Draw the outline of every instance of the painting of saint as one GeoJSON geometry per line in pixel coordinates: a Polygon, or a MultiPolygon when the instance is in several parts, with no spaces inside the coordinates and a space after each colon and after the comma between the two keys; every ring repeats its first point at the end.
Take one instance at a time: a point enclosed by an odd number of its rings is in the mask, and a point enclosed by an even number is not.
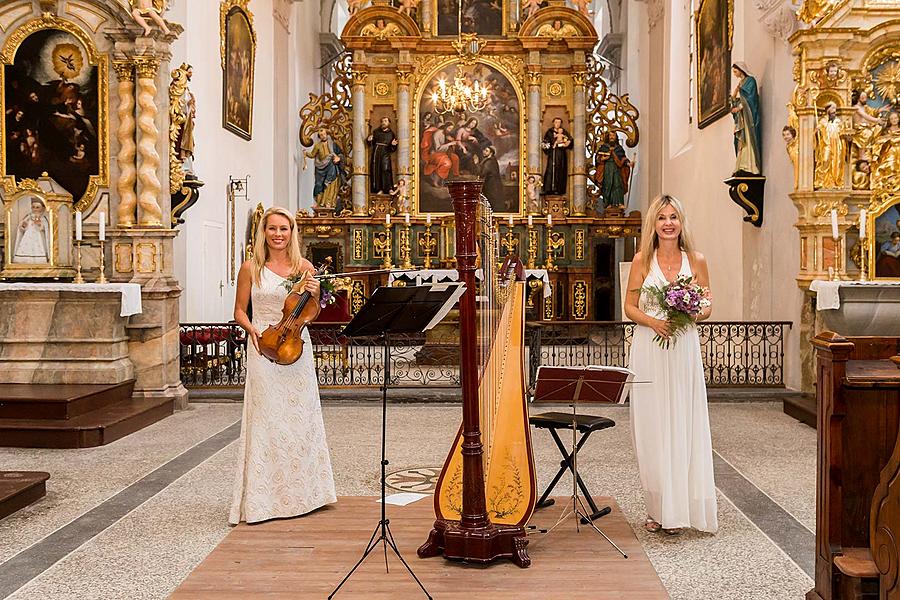
{"type": "Polygon", "coordinates": [[[698,127],[702,129],[724,115],[729,113],[731,106],[729,94],[731,67],[731,41],[729,23],[732,17],[732,0],[701,0],[696,16],[697,72],[697,95],[698,127]]]}
{"type": "Polygon", "coordinates": [[[487,88],[485,106],[479,110],[440,112],[444,107],[435,103],[433,96],[440,87],[439,80],[452,83],[457,75],[457,64],[446,67],[431,77],[432,83],[425,86],[419,103],[418,156],[419,184],[416,189],[418,200],[418,212],[443,213],[452,212],[452,204],[445,181],[459,176],[475,176],[484,180],[483,192],[490,202],[495,212],[516,213],[520,212],[520,196],[518,187],[521,165],[521,116],[519,99],[514,87],[503,73],[484,63],[479,63],[471,67],[463,67],[465,81],[471,84],[476,80],[487,88]]]}
{"type": "Polygon", "coordinates": [[[874,247],[875,255],[874,274],[875,278],[900,279],[900,201],[889,208],[875,219],[875,240],[874,247]]]}
{"type": "Polygon", "coordinates": [[[88,52],[77,38],[65,31],[50,29],[36,32],[27,37],[18,48],[13,65],[5,65],[5,117],[3,130],[6,152],[5,173],[19,180],[26,178],[36,179],[46,172],[78,201],[87,193],[91,176],[100,174],[100,134],[98,128],[100,94],[98,88],[98,67],[88,63],[88,52]]]}
{"type": "Polygon", "coordinates": [[[255,34],[247,14],[242,8],[235,6],[230,9],[225,19],[225,58],[223,82],[223,127],[248,140],[252,139],[252,122],[255,48],[255,34]]]}
{"type": "MultiPolygon", "coordinates": [[[[503,21],[503,0],[462,0],[462,33],[475,33],[485,36],[500,36],[504,34],[503,21]]],[[[460,5],[458,0],[447,0],[436,3],[436,11],[437,29],[438,35],[456,36],[460,32],[459,23],[460,5]]]]}

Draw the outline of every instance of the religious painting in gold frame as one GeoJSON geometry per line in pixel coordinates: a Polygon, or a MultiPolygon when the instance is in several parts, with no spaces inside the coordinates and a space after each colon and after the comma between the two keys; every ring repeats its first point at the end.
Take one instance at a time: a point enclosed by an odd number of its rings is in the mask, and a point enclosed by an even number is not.
{"type": "Polygon", "coordinates": [[[869,278],[875,280],[883,280],[900,281],[900,196],[895,196],[886,200],[870,212],[867,219],[867,237],[869,278]]]}
{"type": "Polygon", "coordinates": [[[729,113],[730,109],[731,55],[733,31],[733,0],[701,0],[695,16],[696,70],[696,99],[698,128],[703,128],[729,113]]]}
{"type": "Polygon", "coordinates": [[[89,37],[80,27],[66,20],[48,14],[23,24],[8,37],[0,53],[0,111],[5,117],[0,124],[0,180],[6,193],[11,194],[19,189],[23,180],[33,180],[47,174],[73,196],[76,210],[85,210],[100,188],[108,185],[108,59],[96,49],[89,37]]]}
{"type": "Polygon", "coordinates": [[[443,62],[418,82],[417,107],[413,150],[415,158],[415,200],[417,213],[452,214],[452,205],[445,181],[457,176],[478,176],[485,181],[483,192],[490,202],[495,213],[524,215],[519,183],[524,175],[524,155],[526,132],[524,125],[524,100],[518,80],[502,64],[483,57],[472,65],[462,65],[454,59],[443,62]],[[489,89],[488,105],[480,111],[437,113],[431,97],[440,79],[451,83],[460,68],[467,82],[477,80],[489,89]]]}
{"type": "Polygon", "coordinates": [[[509,0],[441,0],[434,5],[432,20],[433,31],[440,36],[457,36],[460,32],[459,21],[460,1],[462,2],[462,24],[461,33],[475,33],[481,36],[505,36],[507,31],[509,0]]]}
{"type": "Polygon", "coordinates": [[[223,72],[223,127],[248,141],[252,138],[252,124],[256,38],[252,15],[247,7],[248,0],[225,0],[220,6],[221,59],[223,72]]]}

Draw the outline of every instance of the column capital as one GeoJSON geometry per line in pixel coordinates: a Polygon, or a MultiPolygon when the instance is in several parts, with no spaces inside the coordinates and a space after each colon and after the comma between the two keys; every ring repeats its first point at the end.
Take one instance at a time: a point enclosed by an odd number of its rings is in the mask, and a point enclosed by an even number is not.
{"type": "Polygon", "coordinates": [[[158,58],[151,56],[139,56],[134,58],[134,64],[138,79],[155,79],[159,70],[160,62],[158,58]]]}
{"type": "Polygon", "coordinates": [[[412,77],[413,73],[410,67],[404,65],[399,68],[397,72],[397,78],[399,86],[409,86],[412,81],[412,77]]]}
{"type": "Polygon", "coordinates": [[[134,82],[134,63],[130,60],[125,59],[123,60],[116,59],[111,63],[119,81],[125,81],[134,82]]]}
{"type": "Polygon", "coordinates": [[[572,72],[573,83],[575,87],[584,87],[586,82],[587,76],[587,72],[582,70],[572,72]]]}
{"type": "Polygon", "coordinates": [[[365,86],[368,74],[368,72],[354,69],[351,71],[352,85],[355,86],[365,86]]]}
{"type": "Polygon", "coordinates": [[[530,86],[535,86],[539,87],[541,84],[541,80],[542,74],[540,69],[533,67],[528,67],[526,74],[529,87],[530,86]]]}

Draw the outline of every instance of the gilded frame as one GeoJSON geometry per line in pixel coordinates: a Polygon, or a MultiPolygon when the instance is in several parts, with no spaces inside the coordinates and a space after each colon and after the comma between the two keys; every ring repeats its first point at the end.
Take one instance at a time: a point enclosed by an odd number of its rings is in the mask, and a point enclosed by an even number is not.
{"type": "MultiPolygon", "coordinates": [[[[453,64],[463,65],[458,57],[443,57],[438,61],[428,61],[426,75],[419,77],[416,82],[415,93],[415,103],[411,112],[412,128],[412,139],[415,143],[411,144],[411,165],[416,165],[413,175],[414,214],[420,215],[420,185],[421,169],[419,169],[421,124],[419,116],[422,100],[428,86],[439,71],[453,64]]],[[[491,56],[479,56],[473,64],[481,63],[490,66],[506,77],[516,94],[519,105],[519,125],[520,137],[518,181],[522,182],[525,175],[528,137],[526,126],[526,107],[522,78],[511,70],[508,65],[491,56]]],[[[513,213],[497,212],[496,215],[511,215],[524,217],[526,213],[526,204],[523,194],[518,195],[518,211],[513,213]]],[[[439,217],[454,214],[449,212],[429,212],[439,217]]]]}
{"type": "MultiPolygon", "coordinates": [[[[98,174],[89,176],[87,188],[81,198],[74,199],[73,211],[84,211],[91,205],[100,188],[109,186],[108,107],[109,84],[108,75],[109,61],[107,56],[99,52],[88,34],[74,23],[47,13],[40,17],[24,23],[10,34],[0,52],[0,114],[6,115],[6,92],[5,71],[7,66],[13,65],[19,48],[28,37],[39,31],[54,29],[69,33],[79,41],[87,52],[89,65],[97,67],[98,81],[98,174]]],[[[14,194],[22,189],[22,182],[16,183],[14,175],[7,174],[6,118],[0,121],[0,184],[8,196],[14,194]]]]}
{"type": "Polygon", "coordinates": [[[224,128],[247,140],[252,140],[252,126],[254,102],[255,68],[255,60],[257,48],[257,36],[253,21],[253,16],[248,7],[249,0],[223,0],[220,6],[220,54],[223,77],[222,100],[222,123],[224,128]],[[247,100],[249,104],[249,112],[246,129],[242,128],[239,124],[231,122],[228,115],[229,88],[228,49],[227,37],[230,20],[240,16],[245,19],[249,30],[250,38],[249,93],[247,100]]]}
{"type": "MultiPolygon", "coordinates": [[[[501,0],[502,5],[501,10],[501,15],[502,21],[500,34],[476,34],[481,38],[493,38],[504,37],[509,34],[509,20],[510,0],[501,0]]],[[[431,24],[433,35],[445,38],[458,36],[458,31],[451,33],[439,34],[438,27],[438,12],[433,5],[432,12],[431,24]]],[[[461,2],[465,0],[457,0],[461,2]]]]}
{"type": "MultiPolygon", "coordinates": [[[[876,266],[878,257],[879,247],[876,234],[876,224],[879,218],[893,208],[897,211],[899,218],[900,216],[900,196],[892,196],[869,208],[871,209],[867,214],[867,234],[866,247],[868,254],[867,260],[868,276],[869,280],[888,281],[900,281],[900,276],[896,277],[878,277],[876,274],[876,266]]],[[[897,226],[897,230],[900,231],[900,226],[897,226]]],[[[900,218],[896,219],[900,222],[900,218]]]]}
{"type": "Polygon", "coordinates": [[[698,128],[702,129],[716,121],[730,112],[731,72],[732,57],[734,6],[734,0],[700,0],[694,19],[695,61],[694,81],[695,85],[695,99],[698,128]],[[708,43],[700,34],[705,22],[704,17],[704,9],[714,4],[724,9],[725,14],[717,17],[724,17],[728,27],[718,27],[713,23],[713,30],[723,37],[717,40],[722,45],[723,61],[721,76],[723,77],[724,95],[723,101],[707,107],[703,106],[703,97],[701,93],[701,61],[708,43]]]}

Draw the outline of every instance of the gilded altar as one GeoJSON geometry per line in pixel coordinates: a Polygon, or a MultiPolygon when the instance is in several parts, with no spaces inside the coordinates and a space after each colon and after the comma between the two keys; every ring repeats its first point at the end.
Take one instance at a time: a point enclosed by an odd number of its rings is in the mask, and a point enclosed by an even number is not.
{"type": "MultiPolygon", "coordinates": [[[[317,171],[312,212],[300,211],[297,218],[307,255],[315,261],[331,251],[343,272],[381,268],[452,267],[453,227],[452,208],[446,182],[456,177],[474,176],[484,180],[483,192],[494,210],[500,254],[515,253],[531,268],[547,268],[553,291],[546,299],[538,281],[530,281],[529,308],[534,319],[595,319],[596,287],[595,267],[599,253],[608,264],[609,298],[615,298],[615,256],[631,258],[640,232],[640,214],[628,214],[622,198],[603,198],[603,177],[623,177],[619,190],[629,187],[630,169],[624,148],[634,148],[639,141],[638,112],[625,95],[615,95],[607,86],[596,32],[589,18],[558,0],[525,14],[506,1],[492,4],[493,8],[454,5],[426,0],[411,12],[378,0],[353,14],[340,36],[346,52],[334,61],[330,89],[302,106],[300,140],[317,171]],[[623,169],[613,172],[604,168],[613,154],[623,169]],[[475,9],[497,12],[475,16],[475,9]],[[610,251],[597,252],[604,242],[610,251]]],[[[354,277],[351,309],[388,278],[384,275],[354,277]]]]}

